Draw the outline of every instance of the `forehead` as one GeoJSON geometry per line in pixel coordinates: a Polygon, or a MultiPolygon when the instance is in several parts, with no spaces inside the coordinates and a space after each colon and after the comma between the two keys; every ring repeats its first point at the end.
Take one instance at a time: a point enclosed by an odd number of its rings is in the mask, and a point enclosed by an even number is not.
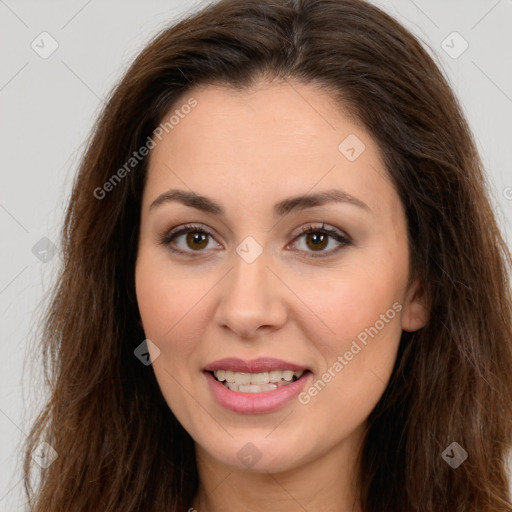
{"type": "Polygon", "coordinates": [[[183,95],[164,118],[163,123],[173,115],[173,123],[164,131],[151,152],[145,194],[145,204],[167,188],[179,186],[204,195],[229,198],[242,204],[303,194],[310,191],[338,187],[366,202],[385,207],[387,203],[396,202],[397,196],[382,163],[377,144],[363,126],[340,107],[329,94],[312,85],[294,82],[260,83],[246,92],[216,85],[195,87],[183,95]]]}
{"type": "MultiPolygon", "coordinates": [[[[208,152],[210,160],[218,154],[232,153],[232,157],[249,158],[253,154],[265,154],[278,160],[285,156],[289,159],[295,155],[297,159],[305,156],[313,158],[320,154],[338,156],[340,139],[343,135],[358,132],[361,138],[368,139],[369,135],[334,102],[333,98],[313,85],[288,82],[271,83],[261,82],[247,90],[242,91],[217,85],[204,85],[191,90],[176,102],[170,113],[180,111],[190,98],[194,98],[198,104],[172,128],[172,136],[166,139],[177,146],[192,146],[197,150],[188,156],[195,158],[204,157],[203,151],[208,152]]],[[[251,162],[253,167],[258,162],[251,162]]]]}

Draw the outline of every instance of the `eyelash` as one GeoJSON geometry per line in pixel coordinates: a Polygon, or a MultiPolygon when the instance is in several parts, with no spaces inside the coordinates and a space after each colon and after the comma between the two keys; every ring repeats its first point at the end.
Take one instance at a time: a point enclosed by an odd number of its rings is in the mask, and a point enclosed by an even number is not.
{"type": "MultiPolygon", "coordinates": [[[[305,225],[293,239],[294,242],[302,236],[312,233],[320,233],[329,236],[341,244],[336,248],[326,252],[321,251],[315,254],[315,251],[313,251],[305,257],[314,258],[320,258],[330,256],[338,252],[345,247],[351,245],[351,241],[348,237],[333,229],[326,229],[324,223],[320,226],[316,226],[312,224],[305,225]]],[[[196,251],[185,251],[178,249],[172,247],[171,242],[180,235],[192,232],[205,234],[213,238],[213,234],[199,225],[187,224],[172,230],[161,238],[161,244],[167,246],[173,253],[186,254],[197,252],[195,255],[190,255],[190,257],[199,257],[202,250],[196,251]]],[[[311,251],[304,251],[308,253],[311,251]]]]}

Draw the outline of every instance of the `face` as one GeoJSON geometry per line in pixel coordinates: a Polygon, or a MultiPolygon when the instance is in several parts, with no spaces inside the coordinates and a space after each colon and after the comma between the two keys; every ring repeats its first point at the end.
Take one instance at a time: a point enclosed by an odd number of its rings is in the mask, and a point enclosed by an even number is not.
{"type": "Polygon", "coordinates": [[[366,419],[381,396],[390,377],[402,330],[418,330],[426,321],[419,283],[410,278],[406,220],[401,202],[383,166],[376,143],[364,128],[342,112],[329,96],[310,85],[262,83],[244,94],[215,85],[192,89],[174,109],[182,112],[179,121],[161,135],[151,153],[143,199],[136,273],[136,293],[144,331],[149,340],[155,375],[167,404],[195,441],[199,454],[229,466],[262,472],[287,470],[332,454],[349,453],[359,443],[366,419]],[[193,108],[180,108],[188,99],[193,108]]]}

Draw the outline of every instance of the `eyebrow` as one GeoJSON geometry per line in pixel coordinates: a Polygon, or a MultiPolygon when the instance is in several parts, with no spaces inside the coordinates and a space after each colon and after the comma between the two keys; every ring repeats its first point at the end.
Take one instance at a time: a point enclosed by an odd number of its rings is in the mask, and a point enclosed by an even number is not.
{"type": "MultiPolygon", "coordinates": [[[[327,204],[332,202],[352,204],[366,210],[371,211],[371,209],[362,201],[338,189],[332,189],[321,192],[312,194],[307,194],[288,198],[279,202],[274,205],[274,216],[281,217],[293,211],[298,211],[327,204]]],[[[163,204],[171,202],[178,202],[201,211],[219,216],[224,216],[225,212],[222,206],[210,198],[192,192],[176,189],[172,189],[156,197],[148,209],[152,210],[163,204]]]]}

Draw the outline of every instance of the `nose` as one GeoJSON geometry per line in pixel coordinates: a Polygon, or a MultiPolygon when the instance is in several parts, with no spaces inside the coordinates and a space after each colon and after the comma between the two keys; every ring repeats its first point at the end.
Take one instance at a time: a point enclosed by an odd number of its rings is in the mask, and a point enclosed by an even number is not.
{"type": "Polygon", "coordinates": [[[234,255],[234,266],[228,273],[219,289],[220,297],[219,303],[215,313],[215,320],[222,329],[230,329],[238,338],[253,339],[279,329],[285,324],[287,317],[285,298],[285,287],[270,268],[264,251],[254,262],[248,263],[238,255],[234,255]]]}

